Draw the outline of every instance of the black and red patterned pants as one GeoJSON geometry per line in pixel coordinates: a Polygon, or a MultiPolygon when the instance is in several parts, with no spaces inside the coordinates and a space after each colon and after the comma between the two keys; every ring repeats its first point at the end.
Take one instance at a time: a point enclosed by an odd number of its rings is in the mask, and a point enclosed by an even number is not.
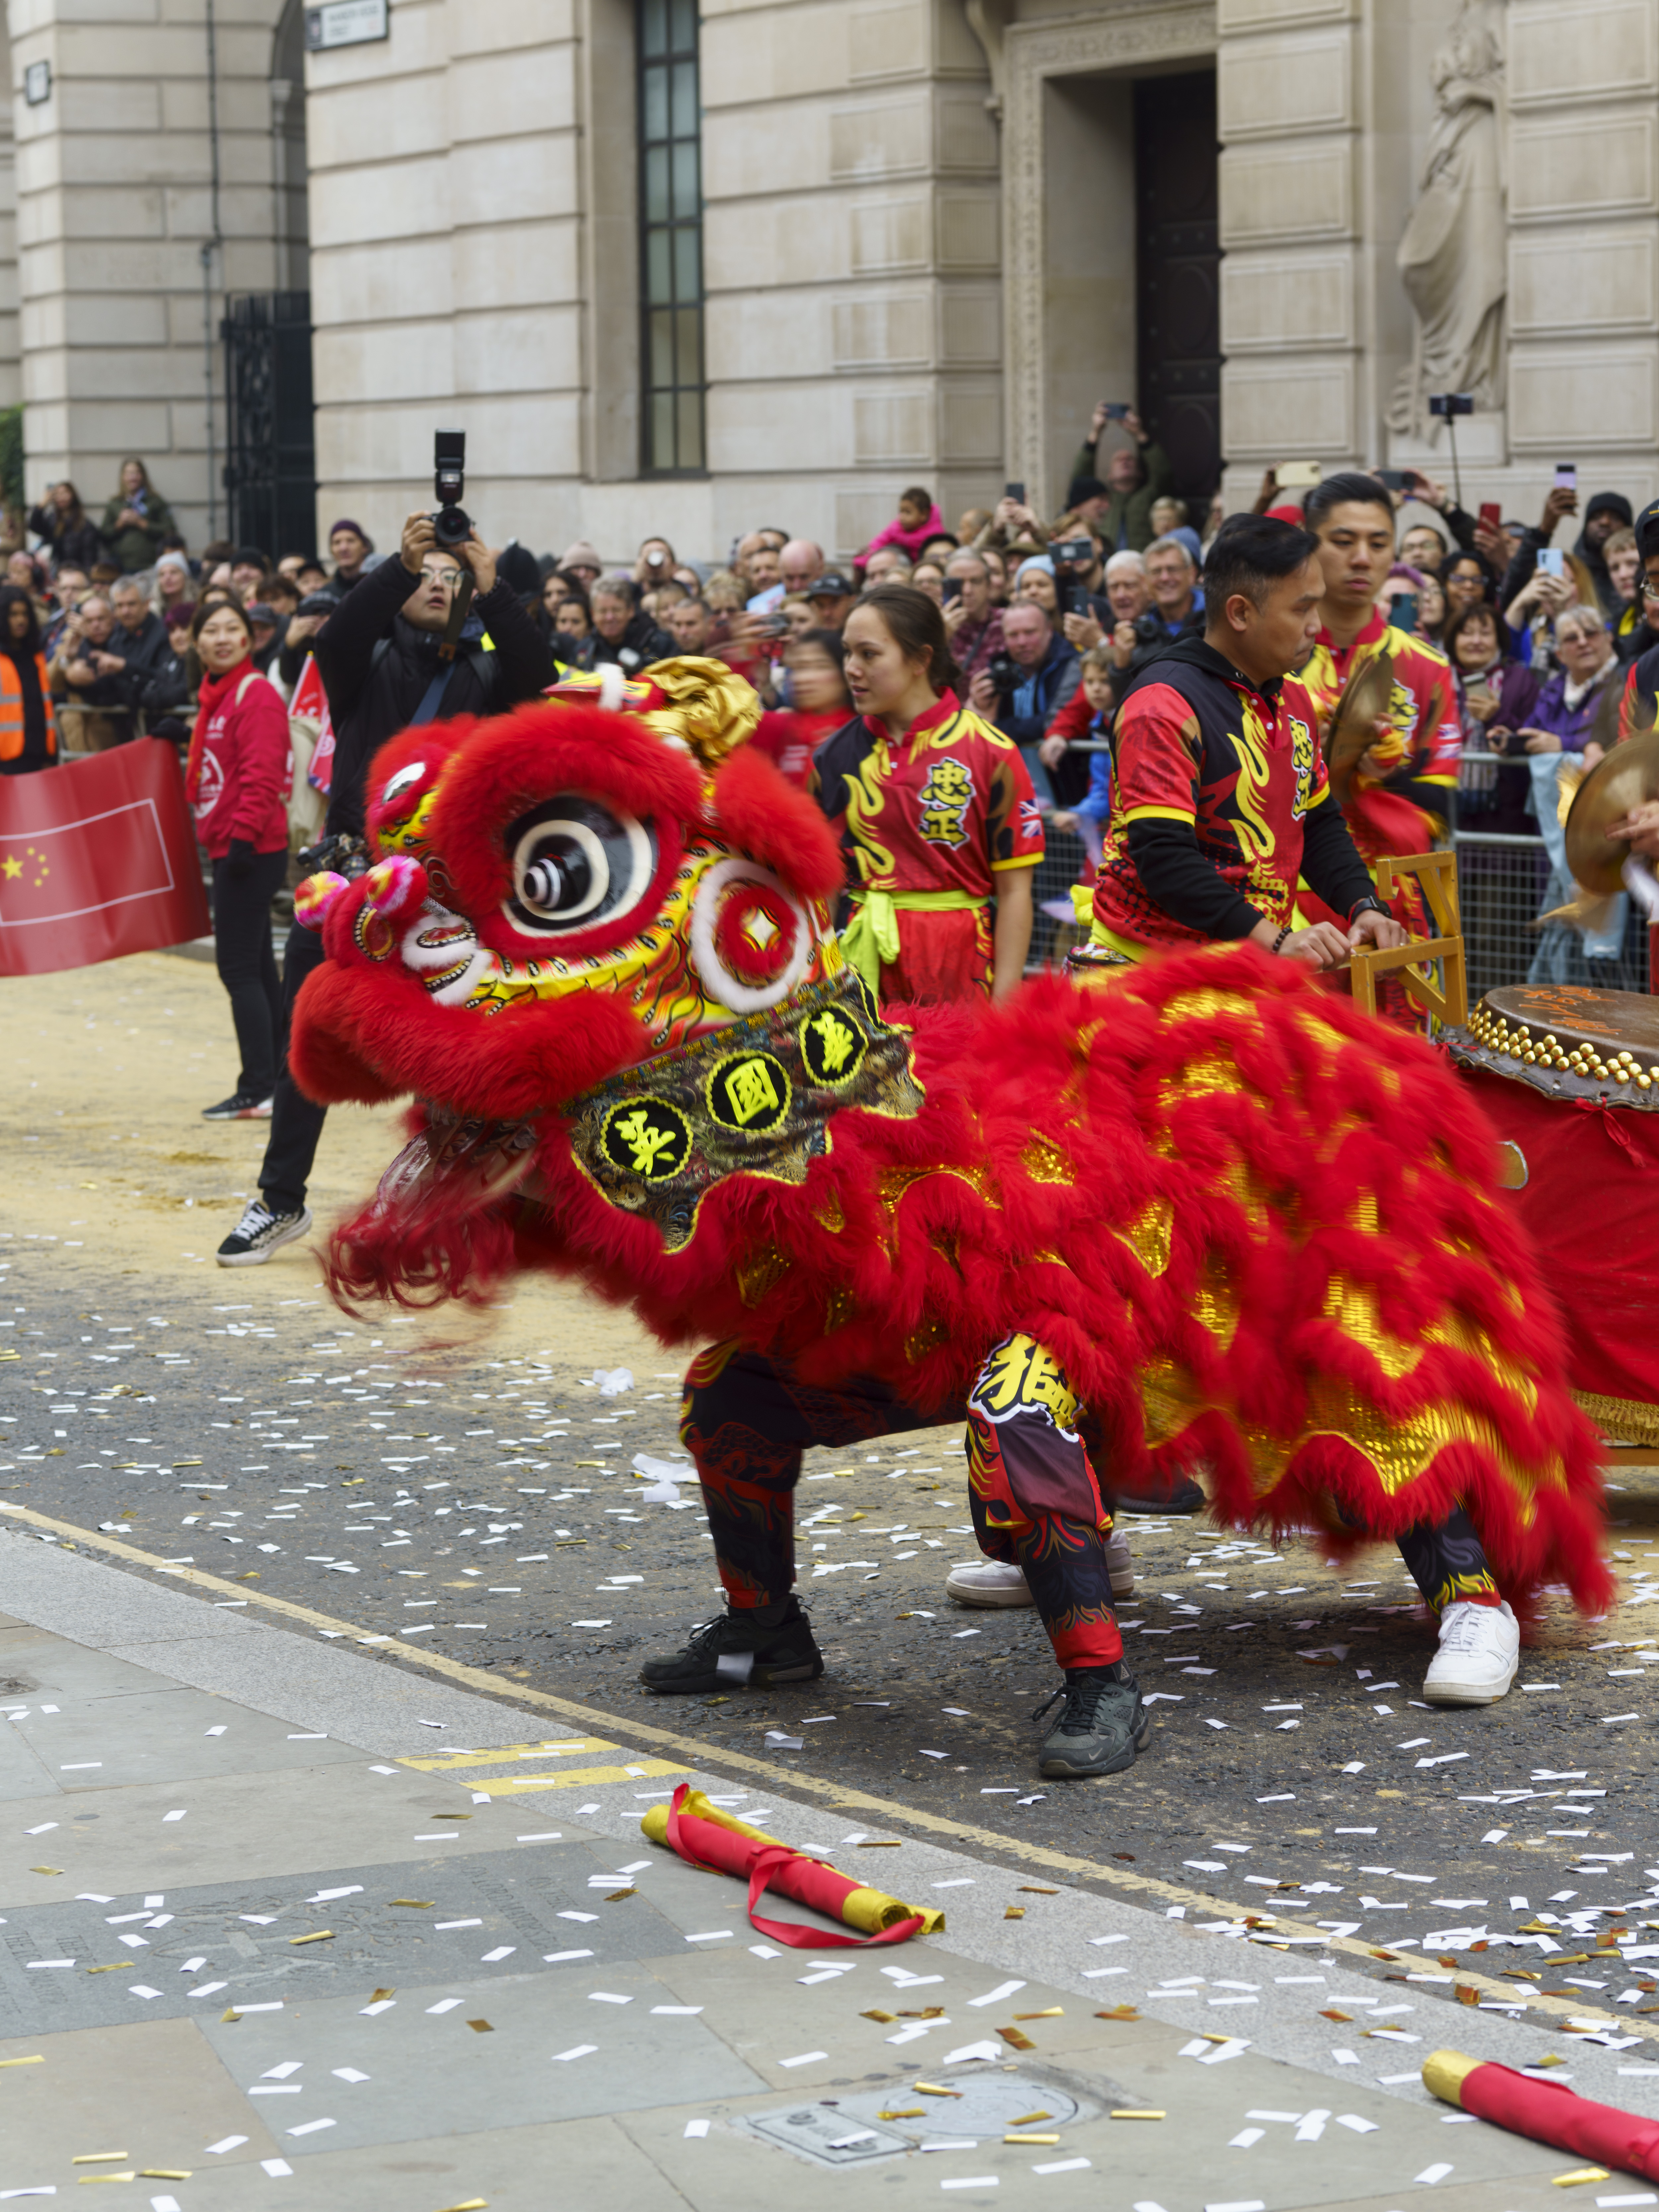
{"type": "MultiPolygon", "coordinates": [[[[1021,1567],[1061,1667],[1104,1665],[1121,1657],[1122,1644],[1113,1613],[1105,1547],[1113,1522],[1073,1417],[1076,1410],[1062,1372],[1029,1338],[1013,1338],[988,1356],[966,1408],[970,1504],[976,1538],[988,1557],[1021,1567]]],[[[873,1378],[852,1378],[833,1389],[807,1384],[782,1364],[726,1344],[700,1355],[688,1373],[680,1434],[698,1469],[727,1604],[739,1611],[783,1603],[794,1582],[793,1500],[804,1447],[845,1448],[878,1436],[933,1425],[957,1410],[920,1411],[873,1378]]]]}

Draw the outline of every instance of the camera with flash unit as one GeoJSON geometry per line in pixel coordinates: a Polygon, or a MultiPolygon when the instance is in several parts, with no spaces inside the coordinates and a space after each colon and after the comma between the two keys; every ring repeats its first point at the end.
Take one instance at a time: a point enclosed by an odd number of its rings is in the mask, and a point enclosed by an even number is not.
{"type": "Polygon", "coordinates": [[[441,430],[434,432],[434,492],[440,506],[430,517],[437,545],[454,552],[467,544],[474,533],[472,522],[459,503],[464,489],[465,455],[465,434],[462,431],[441,430]]]}

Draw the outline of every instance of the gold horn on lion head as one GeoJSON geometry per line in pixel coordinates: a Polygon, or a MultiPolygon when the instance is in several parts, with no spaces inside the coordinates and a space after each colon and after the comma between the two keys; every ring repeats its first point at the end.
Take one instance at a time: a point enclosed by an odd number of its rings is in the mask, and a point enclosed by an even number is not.
{"type": "Polygon", "coordinates": [[[661,736],[684,746],[704,767],[712,769],[754,733],[763,709],[753,687],[724,662],[712,658],[686,655],[657,661],[639,678],[623,678],[617,669],[567,672],[548,696],[580,697],[631,713],[661,736]]]}

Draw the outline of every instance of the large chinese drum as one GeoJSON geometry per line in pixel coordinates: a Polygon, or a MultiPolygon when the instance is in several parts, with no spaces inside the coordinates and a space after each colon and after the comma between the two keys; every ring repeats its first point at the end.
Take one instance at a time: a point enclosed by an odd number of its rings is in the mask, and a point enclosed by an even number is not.
{"type": "Polygon", "coordinates": [[[1441,1041],[1472,1085],[1497,1130],[1518,1152],[1511,1196],[1542,1256],[1545,1276],[1559,1303],[1568,1334],[1570,1382],[1579,1402],[1608,1435],[1659,1445],[1659,998],[1580,988],[1527,985],[1494,989],[1472,1011],[1467,1026],[1442,1030],[1441,1041]]]}

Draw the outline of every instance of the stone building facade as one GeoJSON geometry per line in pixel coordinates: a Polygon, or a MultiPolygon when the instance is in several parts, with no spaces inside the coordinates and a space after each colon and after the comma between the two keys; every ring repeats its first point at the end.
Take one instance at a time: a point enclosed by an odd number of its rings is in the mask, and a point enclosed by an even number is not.
{"type": "Polygon", "coordinates": [[[428,489],[434,426],[469,432],[469,501],[492,535],[555,549],[581,534],[617,557],[652,528],[696,558],[722,555],[740,527],[773,520],[847,555],[892,514],[901,485],[927,483],[949,515],[1018,480],[1053,508],[1093,401],[1135,399],[1164,428],[1195,494],[1224,460],[1228,495],[1249,496],[1270,462],[1449,464],[1430,392],[1472,390],[1477,411],[1456,424],[1464,496],[1530,514],[1562,459],[1640,500],[1659,489],[1659,0],[390,0],[385,36],[305,53],[297,0],[8,0],[13,131],[0,140],[0,404],[21,393],[31,493],[65,472],[101,501],[125,452],[142,453],[195,543],[224,521],[225,355],[216,336],[227,295],[310,293],[317,516],[356,515],[384,544],[428,489]]]}

